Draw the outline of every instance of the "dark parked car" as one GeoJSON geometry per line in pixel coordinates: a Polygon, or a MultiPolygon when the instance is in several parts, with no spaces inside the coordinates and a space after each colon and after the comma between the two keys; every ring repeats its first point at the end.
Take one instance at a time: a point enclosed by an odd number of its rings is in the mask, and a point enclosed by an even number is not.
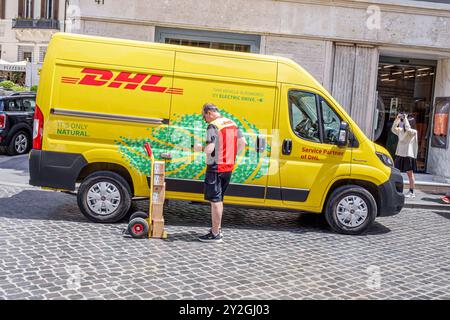
{"type": "Polygon", "coordinates": [[[0,147],[4,147],[9,155],[18,155],[27,153],[32,148],[33,126],[33,122],[35,106],[36,93],[32,92],[22,92],[6,93],[0,93],[0,147]]]}

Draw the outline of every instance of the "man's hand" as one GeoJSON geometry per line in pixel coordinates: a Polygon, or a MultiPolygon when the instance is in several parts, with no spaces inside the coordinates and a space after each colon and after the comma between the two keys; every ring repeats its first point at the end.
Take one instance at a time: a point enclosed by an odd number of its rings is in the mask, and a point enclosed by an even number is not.
{"type": "Polygon", "coordinates": [[[238,139],[237,144],[237,154],[240,154],[242,150],[244,150],[247,145],[247,143],[244,137],[242,137],[238,139]]]}
{"type": "Polygon", "coordinates": [[[194,144],[194,151],[197,152],[201,152],[203,151],[203,147],[202,145],[197,143],[198,144],[194,144]]]}

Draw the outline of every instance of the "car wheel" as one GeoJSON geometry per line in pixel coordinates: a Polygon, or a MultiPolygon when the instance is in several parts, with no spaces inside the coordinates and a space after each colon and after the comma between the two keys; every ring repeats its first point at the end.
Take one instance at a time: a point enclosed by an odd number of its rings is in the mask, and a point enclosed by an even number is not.
{"type": "Polygon", "coordinates": [[[339,233],[353,235],[362,233],[373,224],[377,214],[377,205],[375,200],[371,193],[362,187],[354,185],[340,187],[333,191],[328,200],[325,210],[325,216],[328,223],[332,230],[339,233]]]}
{"type": "Polygon", "coordinates": [[[29,135],[22,131],[18,131],[20,132],[15,133],[10,142],[7,148],[7,152],[9,156],[17,155],[21,155],[27,153],[30,149],[31,145],[29,135]]]}
{"type": "Polygon", "coordinates": [[[119,221],[126,216],[131,205],[131,192],[130,187],[125,179],[116,173],[108,171],[100,171],[90,175],[84,179],[79,188],[77,195],[77,199],[78,205],[82,213],[91,221],[105,223],[113,223],[119,221]]]}

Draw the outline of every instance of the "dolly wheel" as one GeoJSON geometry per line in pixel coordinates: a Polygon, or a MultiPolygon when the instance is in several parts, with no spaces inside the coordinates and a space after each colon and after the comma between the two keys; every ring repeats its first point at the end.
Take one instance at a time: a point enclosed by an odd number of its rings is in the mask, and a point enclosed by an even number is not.
{"type": "Polygon", "coordinates": [[[140,218],[147,219],[149,215],[147,215],[149,214],[142,211],[136,211],[138,212],[134,212],[130,217],[129,221],[131,221],[136,218],[140,218]]]}
{"type": "Polygon", "coordinates": [[[134,238],[144,238],[148,237],[148,234],[149,226],[146,220],[142,218],[138,217],[130,221],[128,225],[128,229],[129,233],[134,238]]]}

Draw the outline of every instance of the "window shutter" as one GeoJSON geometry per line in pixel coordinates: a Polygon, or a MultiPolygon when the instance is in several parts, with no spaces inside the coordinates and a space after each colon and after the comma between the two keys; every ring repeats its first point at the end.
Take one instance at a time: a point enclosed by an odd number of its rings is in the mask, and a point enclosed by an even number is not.
{"type": "Polygon", "coordinates": [[[24,11],[24,0],[18,0],[18,16],[24,18],[25,18],[24,11]]]}
{"type": "Polygon", "coordinates": [[[34,19],[34,0],[31,0],[30,7],[31,5],[31,11],[30,9],[31,13],[31,18],[34,19]]]}
{"type": "Polygon", "coordinates": [[[59,16],[58,18],[59,8],[59,0],[53,0],[53,18],[54,20],[58,20],[59,16]]]}
{"type": "Polygon", "coordinates": [[[41,18],[45,19],[46,17],[46,2],[48,1],[44,0],[41,0],[41,18]]]}
{"type": "Polygon", "coordinates": [[[5,19],[5,2],[7,1],[3,0],[0,0],[0,19],[5,19]]]}

